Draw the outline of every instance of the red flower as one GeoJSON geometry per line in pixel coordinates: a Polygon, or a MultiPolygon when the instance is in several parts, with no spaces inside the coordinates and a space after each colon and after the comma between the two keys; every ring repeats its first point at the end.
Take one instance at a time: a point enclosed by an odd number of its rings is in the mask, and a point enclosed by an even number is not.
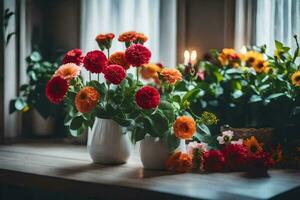
{"type": "Polygon", "coordinates": [[[135,96],[136,102],[140,108],[147,109],[155,108],[159,105],[160,101],[160,95],[156,88],[149,86],[145,86],[143,87],[137,91],[135,96]]]}
{"type": "Polygon", "coordinates": [[[49,100],[50,101],[55,104],[59,104],[64,98],[64,97],[68,90],[68,85],[67,80],[59,76],[56,76],[49,80],[46,86],[46,95],[49,100]]]}
{"type": "Polygon", "coordinates": [[[205,171],[212,172],[221,171],[223,169],[225,162],[225,160],[223,154],[218,150],[211,150],[204,152],[203,157],[203,168],[205,171]]]}
{"type": "Polygon", "coordinates": [[[69,51],[68,51],[64,57],[62,63],[63,61],[63,64],[69,63],[73,63],[79,66],[82,65],[84,57],[82,51],[79,49],[74,49],[69,51]]]}
{"type": "Polygon", "coordinates": [[[147,48],[144,46],[140,44],[135,44],[126,49],[125,53],[125,57],[126,61],[134,66],[138,67],[144,64],[148,64],[151,57],[151,51],[147,48]]]}
{"type": "Polygon", "coordinates": [[[98,74],[102,72],[103,72],[107,65],[108,61],[105,55],[102,51],[96,50],[95,50],[87,53],[83,61],[84,65],[85,68],[89,71],[93,73],[97,73],[98,74]]]}
{"type": "Polygon", "coordinates": [[[257,176],[264,175],[266,174],[268,169],[274,164],[269,154],[263,151],[255,153],[248,153],[247,162],[247,169],[250,174],[257,176]]]}
{"type": "Polygon", "coordinates": [[[122,66],[116,65],[109,65],[105,70],[104,75],[105,79],[109,82],[116,85],[120,84],[125,78],[126,76],[125,70],[122,66]]]}
{"type": "Polygon", "coordinates": [[[224,156],[225,160],[225,166],[227,169],[235,171],[236,170],[240,170],[244,168],[247,157],[247,150],[243,145],[239,144],[228,144],[223,150],[222,152],[224,156]]]}

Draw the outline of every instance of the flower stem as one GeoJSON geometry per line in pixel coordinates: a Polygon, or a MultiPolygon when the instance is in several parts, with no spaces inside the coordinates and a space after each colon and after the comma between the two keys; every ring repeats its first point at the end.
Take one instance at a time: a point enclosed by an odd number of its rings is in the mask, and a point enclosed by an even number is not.
{"type": "Polygon", "coordinates": [[[92,78],[91,77],[91,72],[89,72],[89,80],[90,82],[92,78]]]}
{"type": "Polygon", "coordinates": [[[100,74],[98,74],[97,77],[98,82],[100,82],[100,74]]]}
{"type": "Polygon", "coordinates": [[[107,56],[108,60],[110,56],[110,50],[111,49],[107,48],[107,56]]]}
{"type": "Polygon", "coordinates": [[[139,81],[139,69],[140,68],[136,67],[136,76],[137,84],[139,81]]]}
{"type": "Polygon", "coordinates": [[[106,94],[105,95],[105,99],[107,105],[108,102],[108,93],[110,89],[110,84],[108,82],[107,89],[106,94]]]}

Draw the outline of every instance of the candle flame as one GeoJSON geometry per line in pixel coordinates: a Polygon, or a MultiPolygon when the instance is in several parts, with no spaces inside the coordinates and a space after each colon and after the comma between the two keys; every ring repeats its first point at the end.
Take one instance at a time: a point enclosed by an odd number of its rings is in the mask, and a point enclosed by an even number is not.
{"type": "Polygon", "coordinates": [[[194,49],[191,54],[191,62],[192,62],[196,61],[197,57],[197,53],[194,49]]]}

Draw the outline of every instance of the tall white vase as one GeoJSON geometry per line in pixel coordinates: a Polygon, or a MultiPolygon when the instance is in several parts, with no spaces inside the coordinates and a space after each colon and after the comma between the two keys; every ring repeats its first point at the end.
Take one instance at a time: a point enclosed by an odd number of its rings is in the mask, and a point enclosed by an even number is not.
{"type": "MultiPolygon", "coordinates": [[[[165,164],[170,155],[170,152],[167,145],[164,140],[158,139],[160,138],[154,138],[146,135],[145,139],[140,142],[140,153],[141,161],[145,169],[154,170],[161,170],[165,169],[165,164]]],[[[179,151],[186,152],[186,148],[185,141],[181,140],[179,145],[176,151],[179,151]]]]}
{"type": "Polygon", "coordinates": [[[92,129],[89,129],[88,136],[88,144],[87,146],[89,154],[92,159],[94,163],[111,164],[121,164],[126,163],[131,153],[132,147],[128,134],[122,134],[122,127],[113,120],[101,119],[97,118],[92,129]]]}

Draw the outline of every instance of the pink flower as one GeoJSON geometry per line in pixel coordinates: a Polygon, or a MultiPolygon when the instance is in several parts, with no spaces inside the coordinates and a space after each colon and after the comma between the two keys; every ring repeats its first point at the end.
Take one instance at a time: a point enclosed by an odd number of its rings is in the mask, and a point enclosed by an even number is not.
{"type": "Polygon", "coordinates": [[[242,145],[243,143],[243,139],[240,139],[236,141],[231,141],[231,144],[235,144],[242,145]]]}
{"type": "Polygon", "coordinates": [[[202,142],[199,143],[195,141],[194,142],[190,142],[187,147],[187,152],[192,158],[193,156],[195,152],[195,151],[199,151],[203,152],[207,150],[207,144],[202,142]]]}
{"type": "Polygon", "coordinates": [[[59,76],[67,80],[68,81],[69,81],[74,78],[79,76],[81,67],[80,67],[77,65],[73,63],[66,63],[68,64],[61,65],[56,71],[54,75],[55,76],[59,76]]]}
{"type": "Polygon", "coordinates": [[[201,70],[200,69],[197,73],[197,76],[199,80],[203,81],[205,78],[205,71],[201,70]]]}
{"type": "Polygon", "coordinates": [[[219,144],[223,144],[228,143],[230,142],[233,136],[233,131],[230,130],[222,132],[222,135],[217,137],[217,139],[219,143],[219,144]]]}

